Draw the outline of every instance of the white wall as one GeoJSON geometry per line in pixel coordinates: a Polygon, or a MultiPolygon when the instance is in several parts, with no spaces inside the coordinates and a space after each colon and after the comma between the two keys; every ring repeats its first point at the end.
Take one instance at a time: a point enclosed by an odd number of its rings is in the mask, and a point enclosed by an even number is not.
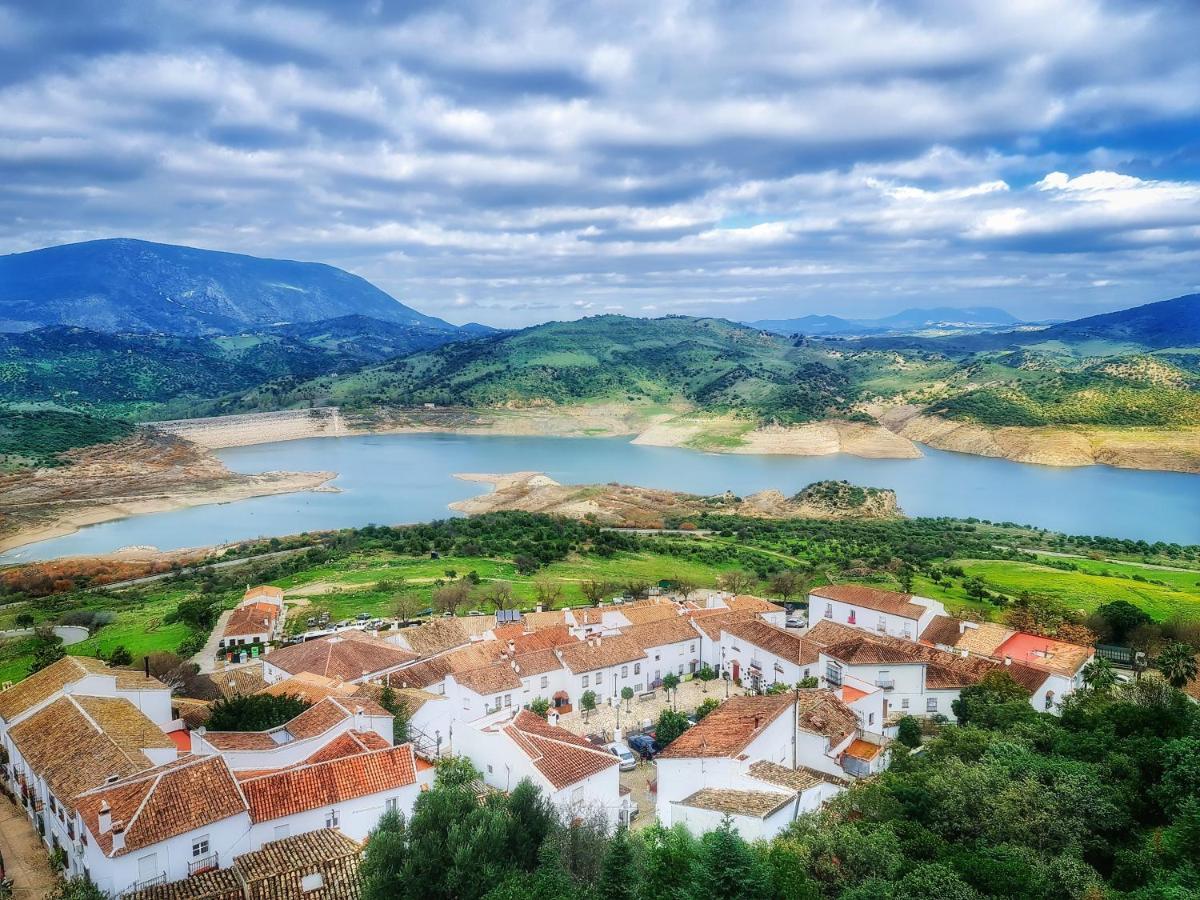
{"type": "Polygon", "coordinates": [[[680,676],[698,671],[701,665],[700,656],[700,636],[698,632],[695,637],[689,640],[645,649],[647,661],[643,663],[643,690],[649,690],[669,672],[680,676]]]}
{"type": "Polygon", "coordinates": [[[222,755],[232,769],[238,770],[278,768],[296,764],[315,753],[334,739],[350,730],[374,731],[391,745],[393,737],[393,721],[391,716],[373,716],[363,715],[360,720],[351,715],[322,734],[307,739],[295,740],[264,750],[220,750],[212,745],[198,730],[192,733],[192,752],[198,755],[222,755]]]}
{"type": "Polygon", "coordinates": [[[749,684],[756,665],[760,668],[760,687],[764,688],[777,682],[794,685],[803,678],[817,675],[817,665],[801,666],[762,648],[743,638],[722,630],[718,646],[720,657],[718,668],[732,676],[732,668],[735,661],[739,664],[739,676],[745,684],[749,684]]]}

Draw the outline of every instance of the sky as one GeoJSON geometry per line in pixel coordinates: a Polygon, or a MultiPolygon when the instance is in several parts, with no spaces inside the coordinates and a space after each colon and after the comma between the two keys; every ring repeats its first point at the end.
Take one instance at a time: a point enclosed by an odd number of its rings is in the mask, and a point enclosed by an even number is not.
{"type": "Polygon", "coordinates": [[[409,305],[455,322],[478,321],[504,327],[604,313],[710,315],[745,321],[818,313],[870,318],[914,306],[999,306],[1025,319],[1070,318],[1200,291],[1200,3],[1028,0],[737,2],[390,3],[338,0],[289,3],[0,1],[0,253],[117,235],[330,264],[361,274],[409,305]]]}

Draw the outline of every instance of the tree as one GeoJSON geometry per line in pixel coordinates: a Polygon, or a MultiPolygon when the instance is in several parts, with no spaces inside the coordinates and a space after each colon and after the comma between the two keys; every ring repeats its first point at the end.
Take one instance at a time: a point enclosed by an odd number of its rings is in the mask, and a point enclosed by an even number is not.
{"type": "Polygon", "coordinates": [[[1030,705],[1027,692],[1015,682],[1009,672],[997,670],[987,673],[978,683],[962,688],[958,698],[952,702],[952,709],[961,725],[972,724],[987,728],[994,728],[1037,715],[1030,705]]]}
{"type": "Polygon", "coordinates": [[[58,878],[52,891],[47,894],[45,900],[108,900],[108,894],[101,890],[85,876],[78,876],[73,878],[58,878]]]}
{"type": "Polygon", "coordinates": [[[695,675],[701,681],[704,692],[707,692],[709,683],[717,678],[717,673],[709,664],[704,663],[695,675]]]}
{"type": "Polygon", "coordinates": [[[518,554],[514,559],[514,565],[519,573],[523,575],[529,575],[536,571],[541,565],[538,559],[532,556],[525,554],[518,554]]]}
{"type": "Polygon", "coordinates": [[[550,706],[550,701],[542,696],[531,700],[527,707],[530,711],[544,719],[547,718],[550,706]]]}
{"type": "Polygon", "coordinates": [[[584,712],[584,719],[585,723],[588,721],[590,713],[596,709],[597,703],[597,697],[594,691],[588,690],[583,693],[580,698],[581,706],[584,712]]]}
{"type": "Polygon", "coordinates": [[[768,592],[786,602],[796,595],[804,593],[806,585],[806,579],[800,573],[793,570],[784,570],[773,575],[770,579],[768,585],[768,592]]]}
{"type": "Polygon", "coordinates": [[[597,605],[613,593],[616,589],[614,585],[609,581],[597,580],[586,580],[580,583],[580,589],[581,593],[593,606],[597,605]]]}
{"type": "Polygon", "coordinates": [[[720,701],[715,698],[710,697],[703,700],[696,710],[695,717],[698,722],[720,706],[720,701]]]}
{"type": "Polygon", "coordinates": [[[460,607],[468,600],[470,592],[470,585],[464,580],[460,580],[439,588],[434,591],[432,596],[434,608],[455,615],[460,607]]]}
{"type": "Polygon", "coordinates": [[[537,603],[548,610],[553,608],[562,600],[563,590],[562,582],[542,576],[534,579],[533,587],[537,603]]]}
{"type": "Polygon", "coordinates": [[[62,639],[57,637],[47,638],[39,637],[33,651],[33,657],[29,667],[29,674],[31,675],[51,665],[67,655],[63,646],[62,639]]]}
{"type": "Polygon", "coordinates": [[[512,583],[501,580],[489,582],[481,591],[480,598],[486,603],[490,603],[498,611],[508,610],[514,606],[515,602],[512,583]]]}
{"type": "Polygon", "coordinates": [[[379,696],[379,704],[393,716],[393,743],[398,745],[407,742],[409,738],[409,726],[411,715],[407,704],[400,700],[388,681],[384,686],[379,696]]]}
{"type": "Polygon", "coordinates": [[[219,698],[212,704],[206,726],[209,730],[241,732],[270,730],[289,721],[312,706],[296,694],[273,695],[269,694],[253,694],[219,698]]]}
{"type": "Polygon", "coordinates": [[[110,653],[108,659],[108,664],[112,666],[121,667],[130,666],[133,661],[132,654],[126,649],[124,645],[117,645],[110,653]]]}
{"type": "Polygon", "coordinates": [[[717,584],[720,589],[735,595],[749,593],[758,582],[758,577],[746,571],[731,571],[720,574],[717,579],[717,584]]]}
{"type": "Polygon", "coordinates": [[[419,595],[403,589],[393,597],[393,615],[402,622],[406,622],[415,619],[420,612],[424,605],[419,595]]]}
{"type": "Polygon", "coordinates": [[[541,846],[558,825],[557,816],[553,805],[537,786],[527,779],[522,779],[507,797],[507,804],[511,820],[508,855],[521,870],[531,871],[537,867],[541,846]]]}
{"type": "Polygon", "coordinates": [[[1150,624],[1153,620],[1144,610],[1125,600],[1118,600],[1104,604],[1097,608],[1088,621],[1089,626],[1107,642],[1123,645],[1126,643],[1131,633],[1141,625],[1150,624]]]}
{"type": "Polygon", "coordinates": [[[673,710],[663,710],[660,714],[656,724],[655,733],[655,739],[660,746],[665,748],[690,727],[687,719],[683,714],[673,710]]]}
{"type": "Polygon", "coordinates": [[[677,574],[670,579],[676,591],[682,599],[686,602],[690,595],[698,589],[698,585],[695,580],[685,576],[677,574]]]}
{"type": "Polygon", "coordinates": [[[908,747],[915,748],[921,745],[922,741],[921,728],[919,723],[912,715],[904,715],[897,724],[897,740],[908,747]]]}
{"type": "Polygon", "coordinates": [[[1116,671],[1113,665],[1109,660],[1102,658],[1095,658],[1084,666],[1081,674],[1085,685],[1093,691],[1103,694],[1108,693],[1117,683],[1118,679],[1116,671]]]}
{"type": "Polygon", "coordinates": [[[644,900],[681,899],[691,896],[694,869],[700,851],[696,839],[682,824],[667,829],[656,822],[640,833],[642,849],[640,897],[644,900]]]}
{"type": "Polygon", "coordinates": [[[631,848],[625,826],[621,825],[617,829],[606,849],[594,894],[596,900],[634,900],[635,896],[636,879],[631,848]]]}
{"type": "Polygon", "coordinates": [[[696,895],[708,898],[727,898],[731,900],[753,900],[770,896],[768,871],[753,849],[735,830],[731,820],[727,815],[717,828],[705,834],[700,841],[700,851],[695,867],[694,883],[702,888],[696,895]]]}
{"type": "Polygon", "coordinates": [[[1197,653],[1196,649],[1189,645],[1181,643],[1173,643],[1166,646],[1158,655],[1153,665],[1174,688],[1181,689],[1196,679],[1198,674],[1197,653]]]}
{"type": "Polygon", "coordinates": [[[643,599],[649,596],[651,586],[649,582],[641,579],[630,579],[625,582],[624,586],[624,590],[627,595],[635,599],[643,599]]]}
{"type": "Polygon", "coordinates": [[[626,686],[621,689],[621,698],[625,700],[627,713],[631,711],[631,702],[634,696],[634,692],[632,687],[626,686]]]}
{"type": "Polygon", "coordinates": [[[34,625],[35,619],[32,613],[26,611],[17,614],[14,621],[17,628],[22,629],[30,628],[34,625]]]}
{"type": "Polygon", "coordinates": [[[662,683],[665,690],[671,695],[673,709],[675,702],[675,691],[680,683],[679,677],[674,673],[669,672],[662,678],[662,683]]]}
{"type": "Polygon", "coordinates": [[[407,837],[404,819],[398,812],[388,810],[368,836],[359,870],[361,878],[360,892],[361,900],[389,900],[407,895],[404,879],[408,856],[407,837]]]}

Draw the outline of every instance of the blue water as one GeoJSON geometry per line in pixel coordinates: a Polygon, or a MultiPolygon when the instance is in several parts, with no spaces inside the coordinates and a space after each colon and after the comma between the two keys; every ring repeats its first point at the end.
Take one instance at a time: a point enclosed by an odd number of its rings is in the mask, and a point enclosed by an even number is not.
{"type": "Polygon", "coordinates": [[[229,449],[217,453],[229,467],[239,472],[333,470],[340,493],[298,493],[140,516],[85,528],[77,533],[1,554],[0,562],[107,552],[129,545],[152,545],[164,549],[207,545],[257,537],[360,525],[410,523],[448,516],[447,504],[476,494],[487,487],[452,478],[455,472],[543,471],[562,483],[620,482],[706,494],[729,490],[742,495],[773,487],[788,495],[817,480],[836,479],[896,490],[904,513],[915,516],[965,516],[1035,525],[1069,533],[1200,543],[1200,476],[1128,470],[1099,466],[1076,468],[1043,467],[923,448],[924,457],[916,460],[873,460],[844,455],[805,457],[705,454],[685,449],[637,446],[624,439],[527,438],[444,435],[375,435],[303,440],[229,449]]]}

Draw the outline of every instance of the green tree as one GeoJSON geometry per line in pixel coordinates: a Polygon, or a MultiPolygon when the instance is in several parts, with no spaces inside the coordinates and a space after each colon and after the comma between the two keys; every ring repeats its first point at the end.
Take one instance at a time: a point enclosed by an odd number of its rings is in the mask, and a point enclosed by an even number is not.
{"type": "Polygon", "coordinates": [[[108,664],[113,666],[122,667],[128,666],[132,664],[133,660],[132,654],[126,649],[124,645],[117,645],[110,653],[108,657],[108,664]]]}
{"type": "Polygon", "coordinates": [[[636,880],[632,852],[625,826],[619,826],[608,844],[601,868],[600,876],[594,890],[595,900],[634,900],[636,893],[636,880]]]}
{"type": "Polygon", "coordinates": [[[1118,682],[1117,674],[1113,665],[1109,660],[1102,658],[1095,658],[1084,666],[1081,674],[1085,685],[1093,691],[1106,695],[1118,682]]]}
{"type": "Polygon", "coordinates": [[[379,696],[379,704],[393,716],[393,743],[401,744],[409,741],[409,727],[411,719],[411,714],[406,703],[402,701],[391,687],[390,682],[385,684],[379,696]]]}
{"type": "Polygon", "coordinates": [[[224,731],[241,732],[270,730],[289,721],[312,706],[299,696],[292,694],[275,695],[267,694],[253,694],[219,698],[212,704],[206,727],[212,731],[224,731]]]}
{"type": "Polygon", "coordinates": [[[692,878],[699,855],[699,846],[694,836],[681,824],[668,829],[656,823],[641,832],[639,836],[641,845],[641,882],[638,893],[641,900],[681,900],[689,895],[692,884],[692,878]]]}
{"type": "Polygon", "coordinates": [[[361,887],[361,900],[392,900],[406,895],[405,872],[408,861],[407,835],[403,817],[394,810],[385,813],[368,837],[360,865],[361,887]]]}
{"type": "Polygon", "coordinates": [[[702,682],[702,689],[707,693],[709,683],[717,678],[717,673],[709,664],[705,663],[700,668],[695,676],[702,682]]]}
{"type": "Polygon", "coordinates": [[[58,878],[52,891],[47,894],[45,900],[108,900],[108,894],[101,890],[85,876],[78,876],[73,878],[58,878]]]}
{"type": "Polygon", "coordinates": [[[952,709],[961,725],[974,724],[989,728],[1005,726],[1017,721],[1027,720],[1036,716],[1025,690],[1015,682],[1007,671],[996,670],[986,674],[977,684],[966,686],[960,692],[959,697],[952,702],[952,709]]]}
{"type": "Polygon", "coordinates": [[[675,692],[680,682],[679,678],[675,673],[668,672],[662,679],[663,688],[671,695],[672,708],[674,708],[676,699],[675,692]]]}
{"type": "Polygon", "coordinates": [[[981,900],[982,895],[959,877],[951,866],[939,864],[924,864],[918,866],[900,880],[893,895],[896,900],[929,900],[934,897],[940,900],[981,900]]]}
{"type": "Polygon", "coordinates": [[[626,702],[626,711],[631,712],[631,702],[634,696],[634,692],[632,687],[626,686],[621,689],[621,698],[626,702]]]}
{"type": "Polygon", "coordinates": [[[1173,687],[1181,689],[1197,678],[1198,670],[1196,655],[1196,649],[1187,644],[1177,642],[1168,645],[1160,652],[1154,662],[1154,666],[1173,687]]]}
{"type": "Polygon", "coordinates": [[[531,871],[537,868],[541,847],[558,825],[556,813],[550,801],[542,793],[539,788],[527,779],[522,779],[509,795],[507,801],[511,821],[508,842],[508,854],[517,867],[525,871],[531,871]]]}
{"type": "Polygon", "coordinates": [[[708,697],[704,699],[695,712],[696,721],[700,721],[710,713],[720,706],[720,701],[715,698],[708,697]]]}
{"type": "Polygon", "coordinates": [[[673,710],[664,709],[660,714],[656,724],[655,734],[657,742],[664,748],[678,738],[689,726],[687,719],[683,714],[673,710]]]}
{"type": "Polygon", "coordinates": [[[588,690],[582,694],[580,700],[581,706],[584,712],[584,720],[586,724],[591,712],[595,710],[597,705],[597,697],[594,691],[588,690]]]}
{"type": "Polygon", "coordinates": [[[695,869],[693,896],[698,900],[702,898],[727,898],[731,900],[750,900],[769,897],[769,879],[768,870],[754,850],[734,829],[731,819],[727,815],[717,828],[705,834],[700,841],[700,850],[695,869]]]}
{"type": "Polygon", "coordinates": [[[32,660],[28,670],[31,675],[51,665],[66,656],[61,637],[39,637],[34,647],[32,660]]]}
{"type": "Polygon", "coordinates": [[[1153,620],[1144,610],[1124,600],[1116,600],[1102,605],[1096,609],[1088,623],[1096,633],[1108,642],[1124,645],[1133,631],[1143,625],[1150,624],[1153,620]]]}
{"type": "Polygon", "coordinates": [[[543,697],[539,697],[531,700],[527,707],[531,712],[546,720],[550,707],[550,701],[543,697]]]}
{"type": "Polygon", "coordinates": [[[35,622],[35,618],[32,613],[26,611],[17,614],[14,621],[17,628],[22,629],[31,628],[35,622]]]}
{"type": "Polygon", "coordinates": [[[918,721],[912,715],[904,715],[897,724],[897,740],[906,746],[912,748],[920,746],[922,741],[921,727],[918,721]]]}

